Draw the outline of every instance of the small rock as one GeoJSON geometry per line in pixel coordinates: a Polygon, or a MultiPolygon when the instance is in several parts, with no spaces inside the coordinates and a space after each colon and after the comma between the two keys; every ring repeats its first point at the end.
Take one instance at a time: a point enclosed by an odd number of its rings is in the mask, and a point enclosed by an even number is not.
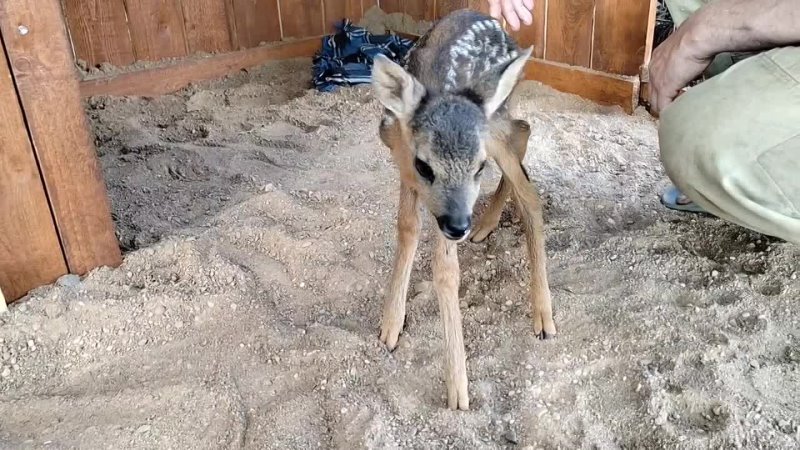
{"type": "Polygon", "coordinates": [[[517,436],[514,430],[510,430],[503,434],[503,438],[510,443],[515,445],[519,443],[518,440],[517,436]]]}
{"type": "Polygon", "coordinates": [[[68,274],[61,277],[56,281],[56,285],[62,287],[75,287],[81,284],[81,278],[77,275],[72,274],[68,274]]]}
{"type": "Polygon", "coordinates": [[[720,274],[719,271],[715,270],[712,270],[711,275],[713,278],[717,278],[719,275],[720,274]]]}
{"type": "Polygon", "coordinates": [[[66,309],[64,304],[57,300],[53,300],[45,305],[44,311],[46,315],[50,318],[55,318],[61,315],[66,309]]]}
{"type": "Polygon", "coordinates": [[[153,311],[154,315],[158,316],[162,316],[166,311],[166,308],[162,305],[160,304],[156,306],[153,311]]]}
{"type": "Polygon", "coordinates": [[[143,434],[148,432],[151,430],[151,426],[149,425],[142,425],[135,431],[139,434],[143,434]]]}
{"type": "Polygon", "coordinates": [[[7,378],[9,377],[11,373],[11,369],[8,367],[4,367],[3,371],[0,374],[3,378],[7,378]]]}
{"type": "Polygon", "coordinates": [[[148,339],[144,338],[142,339],[138,342],[139,347],[140,346],[142,346],[146,345],[147,341],[147,340],[148,339]]]}
{"type": "Polygon", "coordinates": [[[175,328],[179,329],[183,328],[184,323],[180,320],[177,320],[174,325],[175,327],[175,328]]]}
{"type": "Polygon", "coordinates": [[[721,415],[723,411],[721,406],[715,406],[712,410],[712,411],[715,416],[719,416],[721,415]]]}

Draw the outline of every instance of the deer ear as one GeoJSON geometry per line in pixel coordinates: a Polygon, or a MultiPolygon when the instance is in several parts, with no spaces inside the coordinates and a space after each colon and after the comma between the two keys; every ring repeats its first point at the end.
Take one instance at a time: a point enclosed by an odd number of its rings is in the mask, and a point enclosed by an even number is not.
{"type": "Polygon", "coordinates": [[[382,54],[378,54],[374,59],[372,82],[373,89],[378,100],[398,117],[406,120],[412,116],[426,92],[424,86],[414,77],[399,65],[395,63],[382,54]]]}
{"type": "Polygon", "coordinates": [[[494,93],[484,103],[484,110],[487,117],[491,117],[500,107],[508,97],[516,86],[519,80],[525,65],[533,51],[532,46],[522,52],[514,61],[510,63],[501,76],[494,93]]]}

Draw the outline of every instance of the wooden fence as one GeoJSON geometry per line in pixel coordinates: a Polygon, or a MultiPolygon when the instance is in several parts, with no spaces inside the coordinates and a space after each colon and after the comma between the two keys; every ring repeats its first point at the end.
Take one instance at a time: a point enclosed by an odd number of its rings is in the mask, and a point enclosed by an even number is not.
{"type": "MultiPolygon", "coordinates": [[[[117,80],[95,80],[82,86],[83,95],[110,94],[158,94],[185,85],[193,75],[196,80],[223,75],[228,71],[280,57],[313,55],[319,44],[319,37],[332,31],[333,24],[346,17],[357,22],[369,8],[378,5],[387,13],[402,12],[417,20],[433,21],[457,9],[466,8],[488,11],[486,0],[61,0],[75,56],[92,67],[107,63],[121,67],[139,61],[155,61],[204,53],[230,54],[219,61],[218,67],[204,66],[200,69],[171,69],[172,73],[143,72],[141,77],[127,76],[117,80]],[[279,43],[289,47],[277,52],[268,49],[279,43]],[[249,49],[259,52],[240,53],[249,49]]],[[[528,78],[541,81],[563,91],[575,93],[602,103],[622,105],[630,113],[638,103],[640,69],[648,60],[655,20],[656,0],[535,0],[534,24],[512,33],[523,46],[534,45],[534,58],[526,71],[528,78]]]]}

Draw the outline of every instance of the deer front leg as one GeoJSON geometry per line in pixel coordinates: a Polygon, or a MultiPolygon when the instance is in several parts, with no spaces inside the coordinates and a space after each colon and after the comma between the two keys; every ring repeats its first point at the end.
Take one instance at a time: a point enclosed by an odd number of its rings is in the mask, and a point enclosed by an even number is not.
{"type": "Polygon", "coordinates": [[[495,159],[511,187],[517,208],[520,213],[525,233],[529,258],[531,282],[530,288],[531,302],[535,333],[542,339],[553,337],[556,333],[556,329],[552,314],[551,296],[547,277],[544,229],[541,201],[536,186],[529,178],[523,167],[521,162],[511,150],[507,138],[495,137],[489,146],[490,155],[495,159]]]}
{"type": "Polygon", "coordinates": [[[445,350],[445,377],[448,396],[448,408],[453,409],[469,410],[468,383],[466,369],[466,360],[463,339],[462,324],[458,296],[460,277],[456,243],[447,239],[439,232],[437,247],[434,254],[432,267],[434,288],[438,299],[441,320],[443,325],[445,350]]]}
{"type": "Polygon", "coordinates": [[[391,350],[395,348],[404,324],[407,293],[413,261],[417,249],[420,230],[420,224],[417,194],[405,184],[401,184],[398,212],[397,233],[397,246],[393,270],[388,293],[383,306],[380,340],[391,350]]]}
{"type": "MultiPolygon", "coordinates": [[[[478,224],[472,233],[470,238],[472,242],[481,242],[487,238],[498,226],[506,201],[513,190],[507,181],[507,177],[504,173],[496,190],[492,197],[486,210],[481,216],[478,224]]],[[[510,138],[510,145],[511,149],[520,161],[524,161],[527,150],[527,146],[531,133],[530,125],[526,121],[520,120],[514,120],[512,123],[512,132],[510,138]]],[[[519,215],[519,209],[516,214],[519,215]]]]}

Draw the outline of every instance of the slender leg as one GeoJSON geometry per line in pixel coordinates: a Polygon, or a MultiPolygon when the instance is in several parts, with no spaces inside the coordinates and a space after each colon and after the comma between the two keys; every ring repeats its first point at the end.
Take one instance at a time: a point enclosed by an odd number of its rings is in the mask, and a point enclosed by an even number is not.
{"type": "MultiPolygon", "coordinates": [[[[512,191],[505,174],[501,178],[497,189],[493,195],[486,210],[481,216],[478,224],[472,232],[471,242],[480,242],[486,239],[498,226],[506,202],[512,191]]],[[[531,131],[530,126],[526,121],[520,120],[514,120],[512,123],[512,133],[510,139],[510,145],[512,150],[520,161],[524,161],[527,150],[527,146],[531,131]]],[[[519,209],[516,214],[519,216],[519,209]]]]}
{"type": "Polygon", "coordinates": [[[453,409],[469,410],[469,406],[465,351],[463,340],[461,315],[459,307],[458,292],[460,280],[459,266],[456,243],[448,240],[439,233],[437,246],[433,259],[433,278],[434,286],[438,299],[440,314],[443,326],[445,346],[445,376],[448,395],[448,408],[453,409]]]}
{"type": "Polygon", "coordinates": [[[554,336],[557,332],[553,318],[550,291],[547,276],[544,228],[541,203],[536,186],[528,177],[523,168],[520,161],[511,149],[506,136],[494,136],[488,146],[491,156],[495,159],[511,187],[517,208],[520,213],[525,232],[529,257],[529,263],[531,274],[531,284],[530,291],[535,333],[542,339],[554,336]]]}
{"type": "Polygon", "coordinates": [[[405,184],[401,184],[397,228],[397,246],[389,290],[384,302],[382,315],[380,340],[391,350],[395,348],[404,324],[407,292],[414,257],[417,249],[420,230],[420,220],[417,205],[418,201],[417,194],[405,184]]]}

